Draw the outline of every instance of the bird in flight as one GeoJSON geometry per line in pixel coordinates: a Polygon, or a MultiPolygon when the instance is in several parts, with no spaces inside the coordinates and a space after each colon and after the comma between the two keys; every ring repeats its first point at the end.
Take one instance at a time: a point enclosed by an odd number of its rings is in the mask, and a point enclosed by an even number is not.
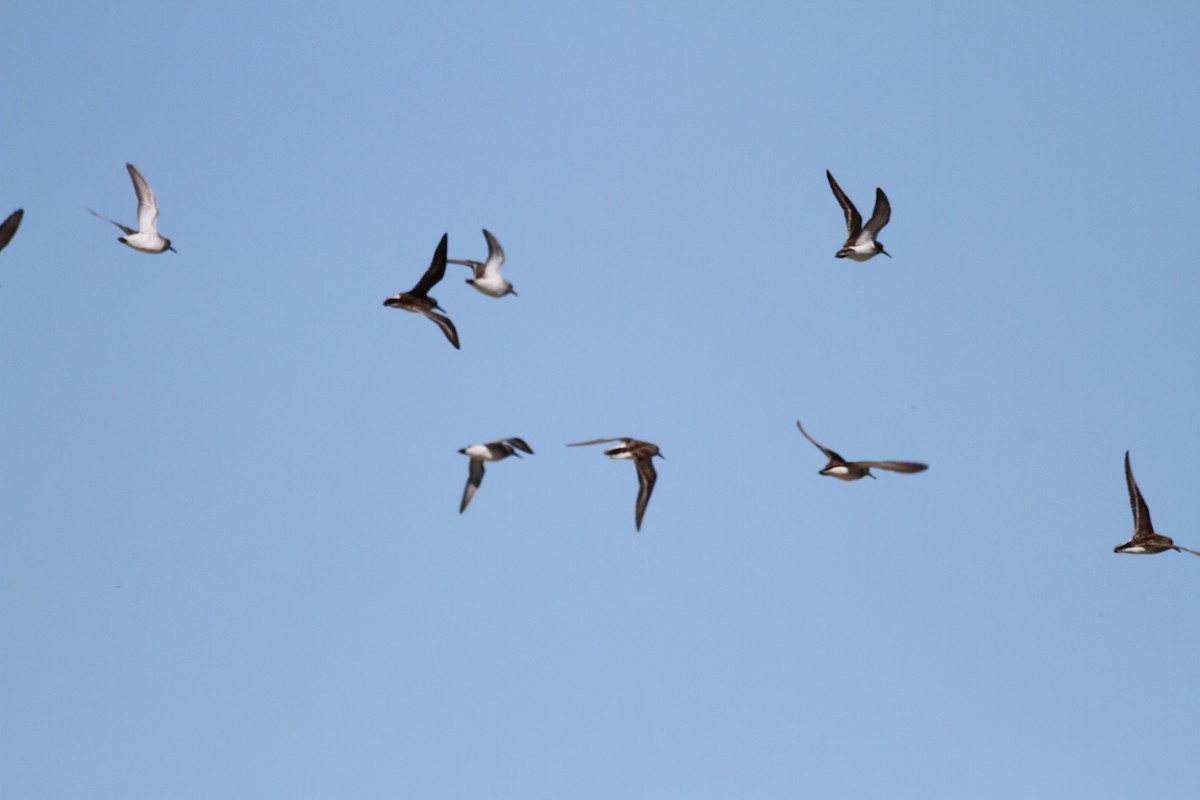
{"type": "Polygon", "coordinates": [[[1114,553],[1141,554],[1155,554],[1171,550],[1190,553],[1200,557],[1200,552],[1174,545],[1172,539],[1154,532],[1147,504],[1135,480],[1130,464],[1129,451],[1125,455],[1125,471],[1131,507],[1134,519],[1135,528],[1132,538],[1128,541],[1115,547],[1114,553]]]}
{"type": "Polygon", "coordinates": [[[827,170],[827,177],[831,188],[845,214],[848,237],[842,248],[835,254],[837,258],[849,258],[855,261],[864,262],[879,253],[892,257],[884,249],[884,245],[876,238],[881,230],[889,222],[891,210],[889,202],[882,189],[877,187],[875,204],[871,219],[863,226],[861,216],[856,208],[834,179],[831,173],[827,170]]]}
{"type": "Polygon", "coordinates": [[[603,453],[613,459],[629,459],[634,460],[638,475],[639,485],[635,514],[636,530],[640,529],[645,511],[658,476],[651,459],[656,456],[665,459],[656,444],[625,437],[617,437],[591,440],[567,445],[570,446],[583,446],[611,442],[623,442],[618,446],[606,449],[603,453]]]}
{"type": "Polygon", "coordinates": [[[423,315],[437,324],[450,342],[456,349],[460,348],[457,331],[450,318],[434,312],[442,310],[435,298],[428,296],[428,291],[444,277],[447,260],[448,234],[444,234],[436,250],[429,268],[415,286],[408,292],[399,293],[384,300],[383,305],[423,315]]]}
{"type": "Polygon", "coordinates": [[[127,235],[117,238],[120,242],[140,252],[155,254],[170,250],[177,253],[170,240],[158,234],[157,227],[159,211],[155,196],[149,184],[133,164],[127,162],[126,167],[131,177],[138,200],[138,230],[131,228],[104,216],[91,209],[87,209],[95,216],[109,222],[123,231],[127,235]]]}
{"type": "Polygon", "coordinates": [[[468,481],[465,487],[460,507],[460,514],[465,511],[480,486],[485,471],[484,461],[499,461],[512,456],[521,457],[517,449],[533,455],[533,451],[524,440],[515,437],[487,443],[472,445],[461,449],[457,452],[470,457],[468,481]]]}
{"type": "Polygon", "coordinates": [[[486,229],[482,230],[488,245],[488,255],[486,263],[469,260],[448,259],[448,263],[471,266],[474,272],[474,277],[465,281],[485,295],[498,298],[510,294],[517,295],[510,283],[502,277],[500,270],[505,261],[505,255],[501,246],[494,236],[486,229]]]}
{"type": "Polygon", "coordinates": [[[824,446],[808,435],[798,420],[796,424],[803,436],[824,453],[828,460],[827,465],[818,473],[847,481],[859,480],[864,477],[876,478],[870,471],[872,467],[904,473],[914,473],[923,471],[928,468],[926,464],[913,462],[891,461],[847,461],[834,451],[824,446]]]}

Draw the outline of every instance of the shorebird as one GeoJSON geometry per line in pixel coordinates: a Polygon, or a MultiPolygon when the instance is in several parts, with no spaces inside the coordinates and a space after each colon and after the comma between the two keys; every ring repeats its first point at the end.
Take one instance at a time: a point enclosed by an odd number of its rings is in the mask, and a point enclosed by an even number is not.
{"type": "Polygon", "coordinates": [[[465,281],[485,295],[498,298],[510,294],[517,296],[510,283],[501,276],[500,270],[505,260],[504,252],[498,241],[487,229],[483,229],[483,233],[488,245],[488,255],[486,263],[469,260],[448,259],[448,263],[471,266],[474,272],[474,277],[465,281]]]}
{"type": "Polygon", "coordinates": [[[120,228],[127,236],[117,238],[120,242],[138,251],[152,254],[161,253],[167,250],[177,252],[172,246],[170,240],[158,234],[157,225],[159,211],[152,189],[134,165],[127,163],[126,167],[132,179],[138,201],[138,230],[131,228],[89,209],[90,213],[120,228]]]}
{"type": "Polygon", "coordinates": [[[879,232],[889,222],[891,210],[889,202],[882,189],[877,187],[875,205],[871,218],[864,227],[861,216],[854,205],[836,182],[831,173],[827,170],[826,174],[832,191],[844,211],[848,233],[848,237],[842,248],[835,254],[837,258],[849,258],[862,263],[879,253],[892,257],[884,249],[883,244],[876,239],[879,232]]]}
{"type": "Polygon", "coordinates": [[[388,307],[396,308],[423,315],[437,324],[450,342],[456,349],[460,348],[457,332],[450,319],[434,311],[445,311],[438,304],[435,298],[428,296],[428,291],[444,277],[447,260],[448,234],[444,234],[435,252],[431,264],[420,280],[409,292],[399,293],[384,300],[383,304],[388,307]]]}
{"type": "Polygon", "coordinates": [[[460,506],[460,514],[465,511],[480,486],[485,470],[484,461],[499,461],[511,456],[521,457],[517,449],[533,455],[532,450],[524,440],[515,437],[482,444],[472,445],[461,449],[457,452],[470,457],[469,475],[460,506]]]}
{"type": "Polygon", "coordinates": [[[1113,548],[1115,553],[1140,554],[1155,554],[1171,550],[1190,553],[1200,557],[1200,552],[1174,545],[1172,539],[1154,532],[1148,507],[1134,478],[1130,464],[1129,451],[1125,455],[1125,472],[1135,526],[1134,534],[1130,540],[1113,548]]]}
{"type": "Polygon", "coordinates": [[[639,489],[636,505],[636,527],[639,531],[646,508],[656,482],[657,474],[652,462],[654,456],[666,459],[660,452],[659,447],[655,444],[626,437],[617,437],[591,440],[567,445],[570,446],[583,446],[618,441],[624,444],[607,449],[603,453],[613,459],[631,459],[635,461],[639,483],[639,489]]]}
{"type": "Polygon", "coordinates": [[[823,452],[828,459],[828,464],[818,473],[850,482],[865,477],[875,478],[869,468],[880,468],[903,473],[914,473],[926,470],[928,465],[921,463],[893,461],[847,461],[834,451],[824,446],[808,435],[798,420],[796,424],[803,436],[823,452]]]}
{"type": "Polygon", "coordinates": [[[12,240],[23,218],[23,209],[17,209],[5,219],[3,223],[0,223],[0,251],[12,240]]]}

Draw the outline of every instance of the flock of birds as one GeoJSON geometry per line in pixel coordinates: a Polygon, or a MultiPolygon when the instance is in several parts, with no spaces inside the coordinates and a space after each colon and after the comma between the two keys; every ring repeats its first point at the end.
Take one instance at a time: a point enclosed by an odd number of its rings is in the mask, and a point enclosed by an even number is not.
{"type": "MultiPolygon", "coordinates": [[[[411,290],[384,299],[384,306],[421,314],[435,323],[455,349],[461,349],[457,329],[429,291],[443,279],[448,263],[472,267],[473,277],[465,281],[486,296],[498,298],[517,293],[500,272],[506,258],[498,239],[486,229],[482,230],[489,249],[486,262],[448,258],[448,234],[444,234],[425,273],[411,290]]],[[[843,210],[848,236],[836,257],[864,262],[881,253],[891,258],[877,236],[890,220],[891,210],[887,195],[877,186],[873,213],[865,225],[856,207],[827,169],[826,174],[832,192],[843,210]]],[[[151,186],[132,163],[126,164],[138,201],[136,230],[89,209],[92,214],[118,227],[125,234],[117,240],[140,253],[177,252],[169,240],[158,233],[158,205],[151,186]]],[[[652,458],[665,458],[656,444],[627,437],[593,439],[568,445],[572,447],[620,442],[603,453],[613,459],[633,460],[640,485],[635,506],[635,527],[639,530],[658,476],[652,458]]],[[[1135,528],[1130,540],[1113,548],[1115,553],[1156,554],[1171,550],[1199,555],[1200,551],[1176,546],[1172,539],[1154,532],[1148,506],[1136,482],[1126,450],[1124,468],[1135,528]]],[[[523,439],[514,437],[466,447],[458,451],[470,458],[468,477],[460,505],[460,514],[466,510],[482,483],[485,462],[498,461],[534,451],[523,439]]],[[[928,469],[927,464],[903,461],[849,461],[812,438],[797,420],[799,432],[826,456],[828,463],[818,473],[849,482],[873,476],[871,468],[914,474],[928,469]]],[[[0,224],[0,251],[14,238],[23,218],[24,209],[17,209],[0,224]]]]}

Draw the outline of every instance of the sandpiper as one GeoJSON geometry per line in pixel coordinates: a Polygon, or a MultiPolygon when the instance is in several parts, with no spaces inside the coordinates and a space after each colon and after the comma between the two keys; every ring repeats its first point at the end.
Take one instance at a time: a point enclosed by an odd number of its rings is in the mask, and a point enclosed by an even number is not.
{"type": "Polygon", "coordinates": [[[127,163],[126,167],[132,179],[138,201],[138,230],[131,228],[89,209],[92,214],[120,228],[127,236],[117,238],[120,242],[140,252],[155,254],[169,250],[177,252],[172,246],[170,240],[158,234],[157,225],[159,211],[154,193],[149,185],[134,165],[127,163]]]}
{"type": "Polygon", "coordinates": [[[818,473],[850,482],[865,477],[876,478],[870,472],[870,468],[880,468],[903,473],[914,473],[926,470],[928,465],[922,463],[893,461],[847,461],[834,451],[824,446],[808,435],[798,420],[796,424],[803,436],[823,452],[828,459],[828,464],[818,473]]]}
{"type": "Polygon", "coordinates": [[[583,446],[618,441],[624,444],[604,450],[604,454],[614,459],[631,459],[635,461],[639,483],[639,489],[636,505],[636,528],[639,532],[645,511],[656,481],[657,475],[651,459],[655,456],[666,459],[660,452],[659,447],[655,444],[626,437],[618,437],[591,440],[567,445],[571,446],[583,446]]]}
{"type": "Polygon", "coordinates": [[[0,223],[0,250],[4,249],[14,236],[23,218],[23,209],[17,209],[5,219],[3,223],[0,223]]]}
{"type": "Polygon", "coordinates": [[[470,457],[469,475],[460,506],[460,514],[467,508],[479,487],[485,471],[484,461],[499,461],[511,456],[521,457],[517,449],[533,455],[532,450],[524,440],[515,437],[482,444],[472,445],[461,449],[457,452],[470,457]]]}
{"type": "Polygon", "coordinates": [[[877,187],[875,206],[871,217],[864,228],[861,216],[853,204],[834,179],[831,173],[827,170],[827,176],[831,189],[844,211],[848,233],[848,237],[843,247],[836,254],[837,258],[849,258],[862,263],[879,253],[892,257],[884,249],[883,243],[876,240],[877,235],[890,219],[890,204],[882,189],[877,187]]]}
{"type": "Polygon", "coordinates": [[[460,348],[457,332],[450,319],[434,311],[445,311],[437,303],[435,298],[428,296],[427,292],[443,278],[447,261],[448,234],[444,234],[435,252],[430,266],[417,284],[409,292],[399,293],[384,300],[383,305],[423,315],[437,324],[450,342],[456,349],[460,348]]]}
{"type": "Polygon", "coordinates": [[[488,255],[486,263],[469,260],[448,259],[448,263],[471,266],[474,272],[474,277],[465,281],[485,295],[498,298],[510,294],[517,295],[511,284],[501,276],[500,270],[505,260],[505,255],[501,246],[494,236],[486,229],[482,230],[488,245],[488,255]]]}
{"type": "Polygon", "coordinates": [[[1135,526],[1134,534],[1130,540],[1113,548],[1115,553],[1140,554],[1155,554],[1171,550],[1191,553],[1200,557],[1200,552],[1174,545],[1172,539],[1154,532],[1148,507],[1134,478],[1130,464],[1129,451],[1125,455],[1125,472],[1135,526]]]}

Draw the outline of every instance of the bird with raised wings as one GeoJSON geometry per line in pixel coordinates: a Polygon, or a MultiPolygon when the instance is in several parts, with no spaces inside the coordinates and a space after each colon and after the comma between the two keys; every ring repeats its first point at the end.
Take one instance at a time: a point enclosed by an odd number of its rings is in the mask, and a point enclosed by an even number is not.
{"type": "Polygon", "coordinates": [[[447,260],[448,234],[444,234],[436,250],[430,265],[418,283],[409,291],[396,294],[382,301],[384,306],[421,314],[437,324],[450,342],[456,349],[460,349],[458,335],[452,320],[434,311],[445,311],[438,304],[436,299],[427,294],[444,276],[447,260]]]}
{"type": "Polygon", "coordinates": [[[167,250],[177,252],[173,247],[170,240],[160,235],[157,230],[159,211],[155,196],[149,184],[133,164],[127,162],[126,166],[133,183],[138,202],[138,229],[134,229],[100,214],[92,209],[88,209],[93,215],[114,225],[123,231],[126,235],[118,238],[120,242],[137,251],[153,254],[161,253],[167,250]]]}
{"type": "Polygon", "coordinates": [[[1138,554],[1156,554],[1170,550],[1185,552],[1200,556],[1200,552],[1175,545],[1171,538],[1155,533],[1151,520],[1148,506],[1136,482],[1131,467],[1128,450],[1125,455],[1125,471],[1130,502],[1135,524],[1135,530],[1130,540],[1113,548],[1115,553],[1138,554]]]}
{"type": "Polygon", "coordinates": [[[466,282],[485,295],[498,298],[510,294],[517,295],[510,283],[502,277],[500,270],[505,261],[505,254],[497,239],[486,229],[482,230],[488,245],[488,255],[485,263],[470,260],[448,259],[448,263],[471,266],[475,275],[466,282]]]}
{"type": "Polygon", "coordinates": [[[890,204],[882,189],[877,187],[875,204],[872,216],[865,226],[857,209],[834,179],[831,173],[827,170],[828,182],[845,215],[848,237],[842,248],[835,254],[837,258],[849,258],[862,263],[879,253],[892,257],[884,249],[884,245],[876,239],[880,231],[890,220],[890,204]]]}

